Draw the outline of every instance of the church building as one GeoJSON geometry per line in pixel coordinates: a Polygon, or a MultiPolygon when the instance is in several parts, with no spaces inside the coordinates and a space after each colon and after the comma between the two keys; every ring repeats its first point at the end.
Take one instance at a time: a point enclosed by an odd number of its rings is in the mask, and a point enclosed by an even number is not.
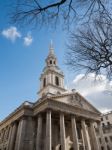
{"type": "Polygon", "coordinates": [[[81,94],[74,90],[70,91],[72,92],[66,90],[64,84],[64,76],[63,72],[59,68],[56,56],[52,44],[51,44],[49,49],[49,53],[45,61],[46,64],[41,74],[40,79],[40,88],[38,93],[39,99],[34,103],[26,101],[22,104],[3,120],[0,124],[0,150],[99,150],[99,144],[97,139],[94,125],[96,124],[100,127],[100,112],[85,99],[81,94]]]}

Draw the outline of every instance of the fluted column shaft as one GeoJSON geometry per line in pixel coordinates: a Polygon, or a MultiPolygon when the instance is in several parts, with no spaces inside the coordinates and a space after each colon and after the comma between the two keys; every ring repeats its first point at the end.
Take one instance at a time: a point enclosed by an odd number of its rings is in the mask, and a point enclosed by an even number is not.
{"type": "Polygon", "coordinates": [[[60,115],[60,134],[61,146],[61,150],[66,150],[66,146],[65,135],[65,127],[64,114],[62,112],[60,115]]]}
{"type": "Polygon", "coordinates": [[[12,135],[12,128],[13,130],[12,125],[10,125],[9,135],[8,140],[8,147],[7,145],[8,149],[9,150],[10,142],[12,135]]]}
{"type": "Polygon", "coordinates": [[[85,146],[84,135],[83,130],[81,128],[81,133],[83,145],[83,150],[85,150],[85,146]]]}
{"type": "Polygon", "coordinates": [[[15,150],[24,150],[24,140],[25,136],[26,128],[27,121],[25,117],[23,118],[21,118],[21,120],[19,122],[18,128],[16,141],[15,150]]]}
{"type": "Polygon", "coordinates": [[[48,110],[46,114],[46,150],[51,150],[52,146],[51,139],[51,110],[48,110]]]}
{"type": "Polygon", "coordinates": [[[17,132],[17,123],[15,121],[12,127],[11,136],[10,134],[11,137],[10,138],[8,150],[14,150],[15,143],[17,132]]]}
{"type": "Polygon", "coordinates": [[[79,150],[78,138],[77,131],[76,123],[75,116],[72,116],[71,119],[72,130],[73,142],[73,146],[74,150],[79,150]]]}
{"type": "Polygon", "coordinates": [[[91,150],[90,140],[89,139],[87,131],[88,133],[87,128],[87,127],[85,123],[85,120],[81,120],[81,124],[84,138],[85,150],[91,150]]]}
{"type": "Polygon", "coordinates": [[[99,150],[99,145],[97,140],[96,133],[94,126],[94,123],[92,122],[90,122],[90,127],[91,137],[92,143],[95,143],[93,144],[94,150],[99,150]]]}
{"type": "Polygon", "coordinates": [[[2,141],[4,141],[5,131],[5,129],[3,129],[2,137],[2,141]]]}
{"type": "Polygon", "coordinates": [[[41,150],[41,144],[42,130],[42,118],[41,114],[39,114],[37,120],[37,124],[38,124],[37,128],[37,132],[36,143],[36,150],[41,150]]]}

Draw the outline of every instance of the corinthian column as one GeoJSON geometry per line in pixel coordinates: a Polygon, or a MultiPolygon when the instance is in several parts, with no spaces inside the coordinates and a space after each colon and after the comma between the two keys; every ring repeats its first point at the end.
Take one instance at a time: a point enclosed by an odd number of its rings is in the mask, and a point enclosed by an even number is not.
{"type": "Polygon", "coordinates": [[[46,150],[51,150],[52,145],[51,142],[51,110],[48,110],[46,116],[46,150]]]}
{"type": "Polygon", "coordinates": [[[24,140],[25,136],[26,128],[27,121],[25,117],[23,118],[19,121],[19,122],[17,134],[16,142],[15,146],[15,150],[24,150],[24,146],[25,142],[24,140]]]}
{"type": "Polygon", "coordinates": [[[18,123],[14,122],[11,128],[12,128],[11,131],[10,139],[8,147],[8,150],[14,150],[15,143],[17,132],[17,124],[18,123]]]}
{"type": "Polygon", "coordinates": [[[39,114],[37,120],[38,128],[37,126],[37,131],[36,144],[36,150],[41,150],[41,143],[42,129],[42,118],[41,114],[39,114]]]}
{"type": "Polygon", "coordinates": [[[85,149],[86,150],[91,150],[90,141],[88,133],[87,127],[85,123],[85,120],[81,120],[81,124],[84,137],[85,149]]]}
{"type": "Polygon", "coordinates": [[[64,115],[62,112],[60,115],[60,132],[61,146],[61,150],[66,150],[66,146],[65,135],[65,128],[64,115]]]}
{"type": "Polygon", "coordinates": [[[99,145],[97,140],[96,133],[94,126],[94,123],[92,122],[90,122],[90,126],[91,138],[93,144],[94,150],[99,150],[99,145]]]}
{"type": "Polygon", "coordinates": [[[9,130],[10,128],[9,132],[8,141],[8,146],[7,144],[8,150],[9,150],[10,142],[11,138],[12,134],[11,136],[12,132],[12,125],[10,125],[10,126],[9,130]]]}
{"type": "Polygon", "coordinates": [[[73,140],[73,144],[74,150],[79,150],[78,138],[77,133],[76,123],[75,116],[72,116],[71,118],[72,132],[73,140]]]}

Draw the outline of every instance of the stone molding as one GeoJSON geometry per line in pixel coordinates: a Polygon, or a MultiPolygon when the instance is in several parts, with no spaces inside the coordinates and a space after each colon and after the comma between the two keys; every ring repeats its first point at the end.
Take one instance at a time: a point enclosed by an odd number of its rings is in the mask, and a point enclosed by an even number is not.
{"type": "Polygon", "coordinates": [[[4,128],[8,125],[15,121],[20,119],[23,116],[32,116],[32,117],[36,115],[40,112],[45,111],[45,109],[50,109],[48,108],[55,110],[53,111],[58,111],[71,114],[77,115],[81,117],[86,117],[84,118],[92,119],[96,121],[100,121],[100,113],[96,112],[91,112],[93,111],[86,110],[77,106],[76,106],[69,104],[64,103],[56,100],[54,100],[51,98],[47,98],[43,100],[41,100],[31,107],[27,106],[24,106],[24,105],[20,107],[10,115],[4,120],[0,123],[0,129],[1,131],[3,127],[4,128]]]}
{"type": "Polygon", "coordinates": [[[50,109],[55,111],[67,113],[79,116],[83,118],[83,117],[91,120],[93,119],[94,121],[98,121],[99,123],[100,119],[99,115],[101,114],[98,113],[86,110],[77,106],[73,106],[69,104],[65,104],[65,103],[54,100],[49,99],[45,99],[47,100],[43,101],[37,105],[34,109],[34,115],[37,115],[40,111],[44,111],[46,109],[50,109]]]}

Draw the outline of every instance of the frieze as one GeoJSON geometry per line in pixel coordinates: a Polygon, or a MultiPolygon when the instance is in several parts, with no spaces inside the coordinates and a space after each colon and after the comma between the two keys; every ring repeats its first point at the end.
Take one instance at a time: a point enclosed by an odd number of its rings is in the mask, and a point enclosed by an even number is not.
{"type": "Polygon", "coordinates": [[[81,99],[78,95],[74,94],[70,96],[70,103],[77,106],[83,107],[82,100],[81,99]]]}
{"type": "Polygon", "coordinates": [[[98,113],[83,109],[83,108],[73,105],[71,105],[57,101],[56,100],[46,99],[45,101],[38,105],[36,107],[34,111],[34,115],[35,115],[41,111],[44,111],[45,109],[49,109],[49,108],[55,111],[59,111],[62,112],[62,111],[66,113],[73,114],[87,118],[92,119],[98,121],[100,120],[100,114],[98,113]]]}

